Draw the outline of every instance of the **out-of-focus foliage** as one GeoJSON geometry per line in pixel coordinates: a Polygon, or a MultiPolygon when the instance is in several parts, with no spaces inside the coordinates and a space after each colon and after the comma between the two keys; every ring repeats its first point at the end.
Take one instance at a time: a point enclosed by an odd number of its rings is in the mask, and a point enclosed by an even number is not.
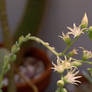
{"type": "Polygon", "coordinates": [[[25,11],[21,21],[20,22],[20,23],[17,29],[16,30],[15,35],[14,33],[14,37],[15,41],[17,39],[22,35],[24,36],[28,34],[29,33],[31,33],[31,35],[36,35],[37,31],[38,32],[40,24],[41,24],[41,21],[43,17],[43,15],[45,8],[45,0],[27,0],[27,3],[25,11]]]}

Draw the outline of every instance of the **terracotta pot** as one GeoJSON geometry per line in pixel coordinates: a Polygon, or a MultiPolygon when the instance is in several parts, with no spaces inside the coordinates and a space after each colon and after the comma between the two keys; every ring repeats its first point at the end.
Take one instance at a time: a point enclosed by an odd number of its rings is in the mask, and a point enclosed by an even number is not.
{"type": "MultiPolygon", "coordinates": [[[[25,52],[24,54],[23,52],[23,56],[26,52],[28,54],[31,56],[36,57],[36,58],[41,60],[44,64],[45,66],[45,70],[43,74],[38,78],[34,80],[31,80],[33,84],[35,84],[37,87],[39,91],[39,92],[43,92],[47,87],[50,81],[51,73],[51,65],[52,67],[51,62],[49,59],[47,55],[43,50],[33,47],[27,50],[22,51],[25,52]]],[[[16,84],[17,90],[17,92],[33,92],[32,89],[33,88],[31,88],[26,84],[28,83],[18,83],[20,84],[16,84]]],[[[3,88],[3,92],[7,92],[7,86],[4,86],[3,88]]],[[[1,45],[0,43],[0,47],[3,47],[2,43],[1,45]]]]}
{"type": "Polygon", "coordinates": [[[82,77],[78,80],[81,81],[81,84],[78,84],[78,87],[77,85],[74,92],[92,92],[92,84],[90,84],[88,80],[82,75],[81,74],[82,77]]]}

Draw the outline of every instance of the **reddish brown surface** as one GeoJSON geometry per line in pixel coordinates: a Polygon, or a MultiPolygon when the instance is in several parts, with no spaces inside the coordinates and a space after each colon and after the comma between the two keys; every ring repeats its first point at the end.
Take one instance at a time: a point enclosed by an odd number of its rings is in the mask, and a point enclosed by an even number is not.
{"type": "MultiPolygon", "coordinates": [[[[35,57],[41,60],[42,60],[45,65],[45,72],[38,78],[34,80],[31,81],[38,87],[39,91],[39,92],[43,92],[47,87],[50,81],[51,71],[51,63],[48,57],[44,51],[37,48],[32,47],[31,49],[25,50],[22,52],[27,52],[25,53],[31,56],[35,57]]],[[[18,91],[16,92],[33,92],[31,88],[25,83],[23,84],[21,83],[16,85],[18,91]]],[[[7,87],[3,87],[3,91],[6,92],[7,87]]],[[[3,46],[1,45],[0,45],[1,48],[3,46]]]]}
{"type": "Polygon", "coordinates": [[[87,78],[86,78],[82,75],[79,76],[83,76],[82,77],[78,79],[81,83],[77,85],[74,92],[84,92],[85,89],[85,92],[91,92],[92,92],[92,88],[92,84],[90,84],[87,78]],[[87,88],[86,89],[86,87],[87,87],[87,88]],[[89,91],[87,91],[87,90],[88,90],[89,91]],[[90,90],[91,90],[91,91],[90,91],[90,90]]]}
{"type": "Polygon", "coordinates": [[[4,47],[2,46],[4,45],[0,43],[0,48],[4,47]]]}
{"type": "Polygon", "coordinates": [[[78,79],[78,81],[82,82],[77,85],[79,86],[83,84],[88,83],[89,83],[88,79],[83,76],[84,75],[78,75],[82,77],[78,79]]]}

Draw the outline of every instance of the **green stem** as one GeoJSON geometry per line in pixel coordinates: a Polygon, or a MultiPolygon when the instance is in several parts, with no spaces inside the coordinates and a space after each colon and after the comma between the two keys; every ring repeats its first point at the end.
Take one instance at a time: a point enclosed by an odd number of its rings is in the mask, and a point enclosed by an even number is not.
{"type": "Polygon", "coordinates": [[[92,61],[87,61],[83,62],[91,65],[92,65],[92,61]]]}
{"type": "Polygon", "coordinates": [[[59,53],[54,50],[56,49],[50,46],[49,45],[47,42],[45,42],[38,38],[34,36],[31,36],[30,39],[42,44],[43,45],[51,51],[54,55],[59,56],[59,53]]]}
{"type": "MultiPolygon", "coordinates": [[[[8,61],[8,63],[10,63],[16,60],[15,59],[14,57],[16,53],[20,50],[20,46],[25,42],[29,40],[33,40],[39,43],[40,43],[50,50],[51,52],[57,56],[61,55],[57,52],[56,52],[54,48],[50,46],[49,45],[47,42],[45,42],[42,40],[34,36],[30,36],[30,34],[29,34],[25,37],[21,36],[18,41],[17,41],[15,45],[12,46],[11,51],[11,56],[9,56],[8,61]],[[12,59],[13,56],[14,59],[12,59]]],[[[64,52],[64,53],[68,50],[73,43],[74,45],[74,42],[80,37],[76,37],[76,38],[73,42],[72,40],[72,44],[70,45],[69,46],[64,52]]],[[[8,64],[5,64],[5,66],[6,68],[8,64]]],[[[62,78],[62,74],[61,73],[61,78],[62,78]]],[[[2,80],[2,75],[1,78],[2,80]]],[[[4,74],[3,75],[4,77],[4,74]]],[[[63,80],[64,79],[62,79],[62,80],[63,80]]]]}
{"type": "Polygon", "coordinates": [[[64,56],[65,54],[74,43],[78,40],[80,36],[77,36],[65,49],[63,52],[59,53],[59,56],[64,56]]]}

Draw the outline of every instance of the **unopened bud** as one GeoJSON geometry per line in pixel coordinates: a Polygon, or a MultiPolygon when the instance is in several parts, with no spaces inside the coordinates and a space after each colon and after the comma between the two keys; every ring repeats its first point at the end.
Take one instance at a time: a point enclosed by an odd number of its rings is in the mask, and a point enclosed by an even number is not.
{"type": "Polygon", "coordinates": [[[85,12],[83,19],[82,17],[81,26],[83,28],[87,28],[88,26],[88,18],[86,13],[85,12]]]}
{"type": "Polygon", "coordinates": [[[63,87],[64,85],[64,81],[62,80],[58,80],[57,83],[58,86],[63,87]]]}
{"type": "Polygon", "coordinates": [[[78,51],[77,49],[73,49],[73,50],[69,52],[69,56],[73,56],[78,54],[77,50],[78,51]]]}

